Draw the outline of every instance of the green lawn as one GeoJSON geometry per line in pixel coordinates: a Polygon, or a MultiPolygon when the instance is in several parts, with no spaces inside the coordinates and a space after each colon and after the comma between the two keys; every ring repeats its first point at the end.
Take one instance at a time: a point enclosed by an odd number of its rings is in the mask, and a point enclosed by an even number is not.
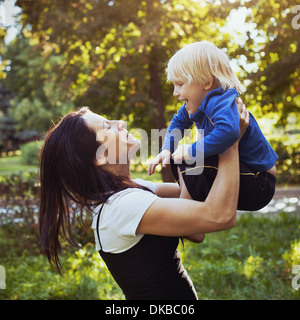
{"type": "MultiPolygon", "coordinates": [[[[9,157],[0,157],[0,175],[5,175],[14,173],[16,171],[38,170],[38,167],[35,165],[24,165],[21,160],[21,156],[13,156],[9,157]]],[[[134,170],[131,174],[132,179],[139,178],[147,180],[150,180],[154,182],[161,182],[161,176],[159,172],[155,172],[151,177],[149,177],[146,171],[146,170],[142,172],[134,172],[134,170]]]]}
{"type": "Polygon", "coordinates": [[[20,171],[37,170],[37,166],[33,165],[24,165],[21,161],[21,156],[13,156],[9,157],[1,157],[0,160],[0,175],[12,174],[12,173],[16,171],[20,171]]]}
{"type": "MultiPolygon", "coordinates": [[[[195,244],[185,241],[184,247],[180,244],[179,249],[183,262],[195,286],[199,299],[240,299],[296,300],[300,300],[300,291],[292,288],[292,278],[296,276],[291,273],[292,266],[300,264],[300,217],[295,214],[284,213],[272,218],[258,216],[248,213],[239,217],[235,227],[230,230],[207,235],[203,243],[195,244]]],[[[35,254],[23,248],[21,256],[16,248],[9,248],[15,242],[22,246],[16,239],[11,238],[16,232],[0,230],[0,245],[11,249],[2,250],[0,264],[6,268],[6,290],[0,290],[0,299],[109,299],[116,300],[125,298],[110,275],[104,263],[95,250],[93,241],[87,244],[80,250],[74,250],[69,247],[65,248],[62,261],[64,268],[64,278],[60,277],[49,265],[44,256],[35,254]]],[[[23,233],[21,237],[30,237],[23,233]]],[[[93,237],[91,230],[89,236],[93,237]]]]}
{"type": "MultiPolygon", "coordinates": [[[[282,213],[277,215],[266,216],[249,213],[240,214],[235,227],[229,230],[206,235],[204,242],[200,244],[195,244],[184,240],[184,246],[179,245],[179,250],[185,267],[195,286],[199,299],[234,299],[300,300],[300,290],[293,288],[292,282],[296,275],[291,273],[293,266],[300,265],[300,213],[282,213]]],[[[83,246],[80,250],[64,246],[62,261],[64,269],[64,278],[60,277],[57,272],[51,269],[45,257],[39,253],[40,243],[38,239],[36,226],[20,222],[18,224],[2,225],[0,229],[0,265],[4,266],[6,271],[6,290],[0,290],[0,300],[31,299],[105,299],[113,300],[124,299],[123,294],[110,275],[104,263],[95,250],[92,229],[86,233],[81,229],[77,230],[76,237],[83,246]]],[[[149,178],[146,172],[141,173],[133,172],[132,177],[160,181],[159,172],[149,178]]],[[[9,161],[4,162],[6,169],[11,170],[18,165],[19,160],[13,156],[9,161]]],[[[299,278],[296,283],[300,288],[299,278]]],[[[22,170],[27,170],[25,165],[22,170]]]]}

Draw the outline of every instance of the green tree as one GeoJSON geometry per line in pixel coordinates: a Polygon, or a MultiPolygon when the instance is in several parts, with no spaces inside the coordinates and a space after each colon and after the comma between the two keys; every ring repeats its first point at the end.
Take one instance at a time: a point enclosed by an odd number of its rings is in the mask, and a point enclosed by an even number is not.
{"type": "Polygon", "coordinates": [[[89,0],[74,1],[70,0],[63,1],[53,0],[30,1],[18,0],[17,4],[22,8],[24,30],[30,33],[32,37],[38,38],[40,46],[44,50],[53,54],[63,56],[65,63],[57,67],[56,72],[59,77],[58,81],[60,86],[71,95],[71,99],[76,106],[83,105],[89,105],[95,111],[113,118],[122,118],[128,121],[131,127],[141,127],[149,131],[152,128],[165,129],[175,107],[165,107],[174,103],[171,86],[165,82],[165,71],[166,63],[173,53],[185,43],[203,39],[211,39],[215,37],[220,43],[226,43],[226,36],[222,39],[218,32],[217,26],[224,24],[226,17],[233,5],[226,1],[222,1],[221,5],[216,5],[212,2],[207,2],[205,6],[201,6],[198,1],[188,0],[146,0],[142,1],[134,0],[97,1],[89,0]]]}
{"type": "Polygon", "coordinates": [[[292,10],[295,5],[294,1],[289,0],[275,1],[258,0],[260,1],[250,1],[244,4],[251,9],[247,21],[255,21],[256,25],[255,31],[256,35],[249,33],[243,51],[247,54],[248,60],[257,64],[257,69],[248,76],[251,82],[247,89],[247,93],[245,97],[248,104],[253,106],[253,110],[256,116],[264,118],[272,118],[276,121],[274,125],[276,130],[273,129],[273,134],[272,145],[276,150],[279,156],[277,168],[280,175],[279,179],[279,183],[299,183],[300,169],[300,155],[299,151],[300,145],[300,82],[299,78],[300,70],[300,31],[293,26],[293,21],[296,15],[292,10]],[[276,136],[274,133],[278,132],[276,136]]]}
{"type": "Polygon", "coordinates": [[[296,117],[299,124],[300,118],[299,110],[300,100],[300,83],[299,79],[300,65],[300,56],[299,29],[293,28],[292,21],[295,16],[291,9],[295,6],[295,2],[290,0],[284,0],[280,1],[276,0],[269,1],[263,0],[254,0],[243,2],[245,7],[249,9],[249,13],[245,22],[250,22],[255,23],[255,29],[247,32],[245,43],[242,46],[236,47],[232,50],[238,60],[243,54],[249,63],[255,63],[258,68],[244,76],[251,81],[247,88],[246,100],[251,106],[255,106],[253,110],[260,116],[267,116],[270,112],[272,117],[276,117],[277,121],[277,126],[287,126],[289,116],[296,117]]]}
{"type": "Polygon", "coordinates": [[[55,116],[60,116],[64,113],[70,111],[74,106],[70,100],[64,94],[63,90],[60,85],[56,86],[56,80],[58,76],[56,73],[57,66],[64,62],[61,56],[47,55],[37,41],[25,37],[21,34],[7,46],[5,56],[8,61],[8,65],[9,71],[5,80],[6,85],[10,90],[13,96],[13,103],[11,113],[18,125],[18,130],[33,130],[43,132],[51,125],[51,119],[55,116]],[[65,99],[64,103],[60,102],[65,99]]]}
{"type": "Polygon", "coordinates": [[[3,85],[1,86],[0,87],[0,151],[1,153],[2,149],[8,154],[8,152],[16,149],[16,145],[15,132],[16,131],[15,122],[13,118],[9,115],[10,103],[9,99],[10,97],[10,93],[3,85]]]}

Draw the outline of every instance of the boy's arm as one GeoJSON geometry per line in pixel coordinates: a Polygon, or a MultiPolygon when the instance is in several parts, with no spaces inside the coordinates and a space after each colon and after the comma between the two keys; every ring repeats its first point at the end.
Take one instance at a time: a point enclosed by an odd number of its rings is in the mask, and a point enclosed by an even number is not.
{"type": "Polygon", "coordinates": [[[190,119],[188,114],[185,108],[185,104],[180,107],[180,108],[176,114],[175,113],[168,128],[166,134],[162,148],[162,150],[168,150],[172,152],[177,148],[178,144],[178,143],[183,137],[184,129],[188,129],[189,128],[193,125],[193,121],[191,120],[190,119]]]}
{"type": "Polygon", "coordinates": [[[155,169],[158,164],[162,163],[162,167],[166,167],[166,165],[170,164],[170,160],[171,154],[177,148],[179,141],[183,138],[184,134],[184,129],[190,128],[193,124],[193,120],[190,120],[184,104],[180,108],[177,113],[173,117],[169,126],[166,133],[161,151],[154,159],[150,161],[148,168],[148,175],[152,175],[155,169]]]}
{"type": "Polygon", "coordinates": [[[210,102],[208,104],[205,111],[206,116],[213,122],[214,128],[208,135],[192,144],[188,149],[188,153],[190,157],[194,157],[204,150],[204,156],[205,158],[210,156],[222,153],[232,145],[238,138],[240,134],[239,118],[239,114],[236,102],[237,92],[229,89],[221,96],[216,97],[210,102]]]}

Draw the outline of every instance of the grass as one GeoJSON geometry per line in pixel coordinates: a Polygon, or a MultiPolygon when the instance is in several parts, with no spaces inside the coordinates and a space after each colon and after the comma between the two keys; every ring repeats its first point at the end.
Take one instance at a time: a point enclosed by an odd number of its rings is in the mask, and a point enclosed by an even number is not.
{"type": "MultiPolygon", "coordinates": [[[[236,226],[230,230],[208,234],[202,244],[195,244],[185,240],[184,246],[180,245],[179,250],[184,265],[195,286],[199,299],[204,300],[224,299],[241,300],[300,300],[300,290],[293,289],[292,282],[294,276],[291,272],[293,265],[300,265],[300,215],[283,212],[275,217],[256,216],[251,213],[245,213],[238,218],[236,226]]],[[[95,250],[93,242],[87,244],[81,249],[65,248],[62,262],[64,269],[64,278],[60,277],[57,272],[51,269],[44,256],[34,254],[24,250],[22,255],[13,250],[8,251],[1,257],[0,264],[6,268],[6,290],[0,290],[0,299],[14,300],[45,299],[87,299],[120,300],[124,299],[122,292],[110,275],[104,263],[95,250]]],[[[0,229],[0,245],[9,244],[9,235],[0,229]]]]}
{"type": "Polygon", "coordinates": [[[300,265],[300,215],[293,213],[282,213],[274,217],[256,216],[252,213],[245,213],[239,217],[235,227],[230,230],[206,235],[205,241],[201,244],[194,244],[190,243],[182,250],[184,263],[196,288],[199,299],[244,299],[259,300],[264,299],[273,300],[300,299],[300,291],[294,290],[291,284],[292,278],[291,270],[294,265],[300,265]]]}
{"type": "MultiPolygon", "coordinates": [[[[38,170],[38,166],[34,165],[26,165],[22,163],[22,161],[21,156],[12,156],[8,157],[0,157],[0,175],[6,175],[14,173],[16,171],[27,171],[38,170]]],[[[151,177],[149,177],[146,171],[147,170],[143,170],[145,171],[139,172],[132,171],[131,176],[132,179],[139,178],[147,180],[147,179],[152,181],[155,182],[161,182],[161,176],[159,172],[155,172],[151,177]]]]}
{"type": "Polygon", "coordinates": [[[0,175],[6,175],[14,173],[16,171],[20,171],[37,170],[37,166],[33,165],[27,165],[23,164],[21,160],[21,156],[12,156],[10,157],[1,157],[0,160],[0,175]]]}
{"type": "MultiPolygon", "coordinates": [[[[234,228],[220,232],[207,234],[203,243],[197,245],[186,240],[183,247],[180,243],[178,249],[186,269],[195,286],[199,299],[204,300],[224,299],[241,300],[300,300],[300,291],[292,288],[292,280],[296,275],[291,273],[293,266],[300,265],[300,213],[282,213],[277,215],[269,216],[258,215],[253,213],[244,213],[240,215],[234,228]]],[[[60,277],[57,272],[50,267],[45,257],[37,253],[38,242],[35,246],[26,246],[26,242],[32,236],[26,227],[20,225],[0,226],[0,265],[4,266],[6,271],[6,290],[0,290],[0,300],[59,299],[69,299],[82,300],[87,299],[120,300],[124,299],[122,292],[113,279],[94,248],[92,229],[84,239],[92,239],[80,249],[65,247],[62,259],[64,270],[64,278],[60,277]]],[[[150,177],[145,173],[132,172],[132,178],[140,178],[155,181],[160,181],[159,172],[150,177]]],[[[19,162],[15,159],[15,165],[19,162]]],[[[10,168],[7,162],[6,168],[10,168]]]]}

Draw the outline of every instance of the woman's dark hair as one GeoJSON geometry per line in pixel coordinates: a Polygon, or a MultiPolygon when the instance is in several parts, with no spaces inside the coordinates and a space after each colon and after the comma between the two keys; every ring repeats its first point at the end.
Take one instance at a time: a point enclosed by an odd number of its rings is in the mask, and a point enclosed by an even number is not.
{"type": "Polygon", "coordinates": [[[87,126],[82,116],[89,110],[88,107],[83,107],[77,111],[66,115],[55,125],[50,129],[46,135],[44,145],[40,153],[40,201],[39,228],[41,240],[47,257],[50,263],[55,265],[61,275],[61,267],[59,256],[62,250],[59,237],[61,236],[75,247],[79,247],[72,234],[71,226],[70,201],[73,201],[80,205],[81,209],[86,208],[90,210],[101,203],[106,202],[111,195],[127,188],[138,188],[147,189],[136,184],[127,177],[117,176],[103,169],[103,167],[96,164],[96,153],[100,143],[96,138],[96,133],[87,126]]]}

